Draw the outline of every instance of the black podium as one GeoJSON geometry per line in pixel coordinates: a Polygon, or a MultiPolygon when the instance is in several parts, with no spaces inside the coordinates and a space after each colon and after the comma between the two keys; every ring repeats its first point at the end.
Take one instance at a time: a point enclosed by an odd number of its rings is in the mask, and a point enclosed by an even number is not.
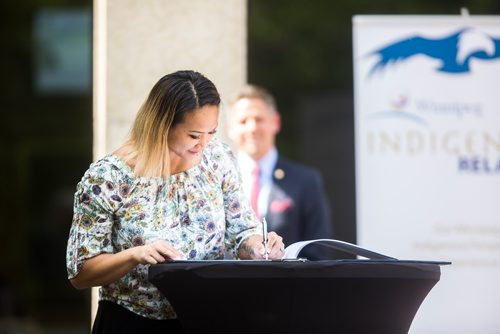
{"type": "Polygon", "coordinates": [[[440,265],[446,262],[406,261],[389,259],[385,260],[269,261],[178,261],[150,266],[149,280],[159,288],[175,308],[185,333],[373,333],[392,334],[407,333],[418,308],[431,289],[440,280],[440,265]]]}

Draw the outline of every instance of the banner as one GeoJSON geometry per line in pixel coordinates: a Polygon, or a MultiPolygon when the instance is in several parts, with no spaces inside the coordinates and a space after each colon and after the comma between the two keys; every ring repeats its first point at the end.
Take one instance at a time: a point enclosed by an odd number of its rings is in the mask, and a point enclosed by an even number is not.
{"type": "Polygon", "coordinates": [[[483,333],[500,333],[500,41],[500,17],[402,16],[355,16],[353,20],[353,50],[354,64],[357,228],[358,242],[361,246],[401,259],[452,261],[453,265],[441,267],[441,280],[428,295],[414,319],[410,333],[483,333]]]}

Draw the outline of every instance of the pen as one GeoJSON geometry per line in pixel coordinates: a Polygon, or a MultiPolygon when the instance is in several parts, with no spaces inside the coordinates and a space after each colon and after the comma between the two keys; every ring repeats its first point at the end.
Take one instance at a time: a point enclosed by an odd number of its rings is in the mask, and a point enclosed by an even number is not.
{"type": "Polygon", "coordinates": [[[267,223],[265,218],[264,216],[262,224],[263,226],[263,241],[265,249],[265,260],[268,260],[269,258],[268,245],[268,238],[267,223]]]}

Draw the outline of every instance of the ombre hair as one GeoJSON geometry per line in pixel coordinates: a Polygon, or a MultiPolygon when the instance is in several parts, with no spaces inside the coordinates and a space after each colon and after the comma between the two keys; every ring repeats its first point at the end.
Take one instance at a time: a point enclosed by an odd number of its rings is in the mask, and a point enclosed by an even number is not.
{"type": "Polygon", "coordinates": [[[186,114],[207,105],[220,106],[220,96],[214,84],[200,73],[188,70],[185,71],[178,71],[164,76],[155,84],[146,100],[139,110],[131,129],[130,142],[134,148],[133,156],[129,157],[135,161],[134,173],[138,176],[168,178],[170,174],[170,160],[168,146],[168,135],[171,128],[184,121],[186,114]]]}

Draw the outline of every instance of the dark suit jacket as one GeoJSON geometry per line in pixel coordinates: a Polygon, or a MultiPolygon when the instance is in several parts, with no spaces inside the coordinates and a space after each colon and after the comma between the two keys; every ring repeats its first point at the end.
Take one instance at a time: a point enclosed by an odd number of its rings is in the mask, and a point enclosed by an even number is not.
{"type": "MultiPolygon", "coordinates": [[[[269,231],[274,231],[283,238],[286,245],[299,241],[322,238],[332,238],[331,217],[330,209],[324,189],[321,175],[318,170],[279,157],[273,173],[273,183],[270,194],[266,219],[269,231]]],[[[304,248],[300,255],[309,259],[325,259],[328,253],[323,246],[311,245],[304,248]]]]}

